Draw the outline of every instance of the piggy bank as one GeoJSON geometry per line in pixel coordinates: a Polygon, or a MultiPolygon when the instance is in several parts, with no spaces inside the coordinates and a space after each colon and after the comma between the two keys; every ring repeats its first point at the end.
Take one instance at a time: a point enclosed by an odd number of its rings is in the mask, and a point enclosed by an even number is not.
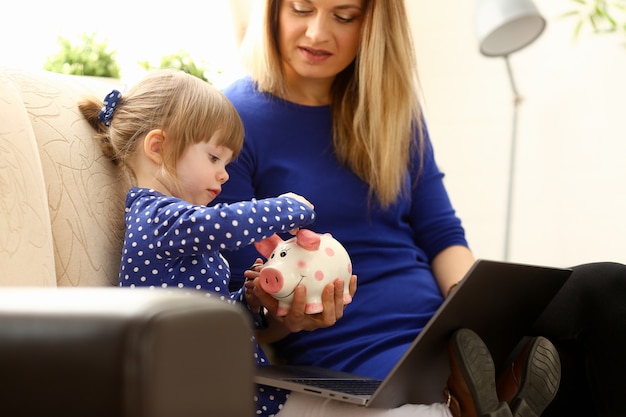
{"type": "Polygon", "coordinates": [[[277,234],[255,243],[256,250],[268,260],[260,271],[260,285],[264,291],[270,294],[279,301],[277,315],[282,316],[286,315],[291,305],[295,288],[301,283],[305,285],[307,297],[305,309],[306,314],[320,313],[323,309],[321,296],[324,287],[338,278],[345,282],[343,296],[344,304],[350,303],[352,298],[349,292],[349,283],[352,273],[352,266],[350,258],[344,247],[330,234],[319,234],[307,229],[300,229],[294,237],[284,241],[277,234]]]}

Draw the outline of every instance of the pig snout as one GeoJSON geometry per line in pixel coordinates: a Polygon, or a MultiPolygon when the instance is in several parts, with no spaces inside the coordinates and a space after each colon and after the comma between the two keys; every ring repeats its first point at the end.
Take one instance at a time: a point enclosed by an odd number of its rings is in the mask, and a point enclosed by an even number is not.
{"type": "Polygon", "coordinates": [[[283,287],[284,283],[284,279],[282,274],[277,268],[270,266],[266,266],[261,269],[260,275],[260,284],[262,289],[266,292],[270,294],[275,294],[279,292],[283,287]]]}

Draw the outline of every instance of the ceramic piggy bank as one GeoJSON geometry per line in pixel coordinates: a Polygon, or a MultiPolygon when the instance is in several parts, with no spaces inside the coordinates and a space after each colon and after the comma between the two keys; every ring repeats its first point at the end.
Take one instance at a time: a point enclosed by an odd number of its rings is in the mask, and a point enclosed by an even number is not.
{"type": "Polygon", "coordinates": [[[291,305],[295,288],[301,283],[305,285],[307,297],[305,310],[307,314],[320,313],[323,309],[321,296],[324,287],[338,278],[344,281],[344,304],[349,304],[352,300],[349,290],[349,283],[352,273],[352,265],[348,254],[344,247],[329,234],[319,234],[307,229],[300,229],[294,237],[283,241],[277,234],[255,243],[256,248],[267,260],[260,272],[260,284],[264,291],[270,294],[279,301],[277,315],[286,315],[291,305]]]}

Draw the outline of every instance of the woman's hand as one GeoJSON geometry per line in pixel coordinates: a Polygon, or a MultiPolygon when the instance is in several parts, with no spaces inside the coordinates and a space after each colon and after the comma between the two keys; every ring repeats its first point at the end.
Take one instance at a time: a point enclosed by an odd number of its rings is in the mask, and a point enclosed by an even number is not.
{"type": "MultiPolygon", "coordinates": [[[[278,301],[262,289],[258,281],[260,266],[247,271],[243,274],[247,279],[245,285],[248,304],[252,309],[262,306],[266,308],[269,314],[267,316],[269,328],[258,333],[259,342],[266,343],[278,340],[290,333],[304,330],[309,331],[332,326],[338,320],[342,318],[345,306],[343,302],[344,282],[338,279],[326,286],[322,294],[323,311],[315,314],[305,314],[306,296],[306,288],[303,284],[296,287],[292,304],[286,316],[276,316],[278,301]]],[[[350,278],[349,291],[350,295],[354,296],[357,286],[357,278],[355,274],[350,278]]]]}
{"type": "MultiPolygon", "coordinates": [[[[264,291],[259,285],[255,285],[254,291],[256,295],[267,309],[272,317],[274,322],[280,323],[284,328],[290,332],[296,332],[304,330],[309,331],[332,326],[343,316],[345,306],[343,302],[344,282],[338,279],[331,283],[327,284],[323,291],[322,296],[323,311],[315,314],[305,314],[306,298],[306,287],[302,284],[296,287],[293,300],[291,306],[288,311],[287,315],[278,317],[276,313],[278,305],[278,301],[264,291]]],[[[356,276],[352,276],[351,281],[350,288],[351,296],[356,290],[356,276]]]]}

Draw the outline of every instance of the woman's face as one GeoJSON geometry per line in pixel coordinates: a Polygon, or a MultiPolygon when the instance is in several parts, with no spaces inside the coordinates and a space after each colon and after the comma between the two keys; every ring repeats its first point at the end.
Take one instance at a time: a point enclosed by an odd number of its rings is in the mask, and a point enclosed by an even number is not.
{"type": "Polygon", "coordinates": [[[355,59],[359,46],[362,22],[364,13],[364,0],[282,0],[279,15],[279,48],[288,84],[313,80],[320,81],[324,80],[331,81],[355,59]]]}

